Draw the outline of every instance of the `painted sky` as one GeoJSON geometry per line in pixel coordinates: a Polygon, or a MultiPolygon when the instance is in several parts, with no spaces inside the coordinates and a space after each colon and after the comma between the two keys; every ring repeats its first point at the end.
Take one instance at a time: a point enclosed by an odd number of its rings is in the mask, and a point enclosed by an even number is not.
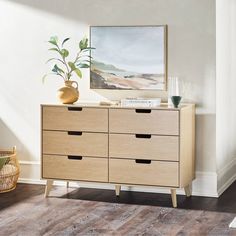
{"type": "Polygon", "coordinates": [[[133,72],[143,73],[147,73],[164,74],[164,27],[152,26],[148,27],[147,26],[143,27],[91,27],[91,46],[97,48],[92,51],[92,55],[95,60],[106,63],[107,64],[111,64],[121,69],[133,72]]]}

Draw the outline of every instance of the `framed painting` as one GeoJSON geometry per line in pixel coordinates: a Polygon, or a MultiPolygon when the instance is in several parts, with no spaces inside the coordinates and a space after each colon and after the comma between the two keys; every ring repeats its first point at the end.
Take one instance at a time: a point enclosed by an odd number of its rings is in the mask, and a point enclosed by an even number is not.
{"type": "Polygon", "coordinates": [[[95,48],[91,53],[90,82],[90,89],[115,89],[138,90],[166,90],[167,86],[167,26],[90,26],[90,45],[95,48]]]}

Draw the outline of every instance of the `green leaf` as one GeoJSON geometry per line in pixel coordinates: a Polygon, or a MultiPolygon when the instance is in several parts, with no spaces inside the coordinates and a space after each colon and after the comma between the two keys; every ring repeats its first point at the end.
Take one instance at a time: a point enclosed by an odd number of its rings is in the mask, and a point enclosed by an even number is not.
{"type": "Polygon", "coordinates": [[[82,72],[77,68],[74,70],[78,77],[81,78],[82,78],[82,72]]]}
{"type": "Polygon", "coordinates": [[[83,60],[78,64],[89,62],[87,63],[91,63],[91,61],[89,60],[83,60]]]}
{"type": "Polygon", "coordinates": [[[55,58],[51,58],[47,60],[46,63],[46,64],[51,61],[54,60],[58,60],[55,58]]]}
{"type": "Polygon", "coordinates": [[[45,74],[42,78],[42,83],[44,84],[47,76],[49,75],[47,74],[45,74]]]}
{"type": "Polygon", "coordinates": [[[89,55],[80,55],[77,60],[77,61],[82,60],[80,61],[84,60],[83,61],[90,58],[91,60],[93,57],[89,55]],[[83,58],[84,58],[84,59],[83,60],[83,58]]]}
{"type": "Polygon", "coordinates": [[[89,68],[90,66],[90,65],[83,63],[81,63],[77,65],[79,68],[89,68]]]}
{"type": "Polygon", "coordinates": [[[64,73],[64,71],[60,68],[59,68],[57,64],[55,64],[52,70],[52,72],[57,73],[64,73]]]}
{"type": "Polygon", "coordinates": [[[77,69],[74,63],[72,62],[68,62],[68,64],[73,72],[75,70],[77,69]]]}
{"type": "Polygon", "coordinates": [[[52,36],[48,42],[56,46],[58,46],[58,37],[56,36],[52,36]]]}
{"type": "Polygon", "coordinates": [[[50,58],[50,59],[46,61],[46,64],[51,61],[55,60],[61,62],[62,64],[66,64],[60,59],[56,58],[50,58]]]}
{"type": "Polygon", "coordinates": [[[84,37],[79,43],[79,46],[81,50],[83,50],[87,48],[88,46],[88,38],[84,37]]]}
{"type": "Polygon", "coordinates": [[[55,48],[51,48],[47,50],[54,51],[58,51],[56,52],[60,53],[59,49],[55,48]]]}
{"type": "Polygon", "coordinates": [[[63,58],[65,58],[69,55],[69,51],[66,49],[62,49],[60,53],[61,54],[63,58]]]}
{"type": "Polygon", "coordinates": [[[97,48],[92,47],[88,47],[84,49],[81,50],[84,52],[96,49],[97,48]]]}
{"type": "Polygon", "coordinates": [[[64,43],[66,42],[71,38],[65,38],[62,43],[61,45],[63,48],[64,43]]]}

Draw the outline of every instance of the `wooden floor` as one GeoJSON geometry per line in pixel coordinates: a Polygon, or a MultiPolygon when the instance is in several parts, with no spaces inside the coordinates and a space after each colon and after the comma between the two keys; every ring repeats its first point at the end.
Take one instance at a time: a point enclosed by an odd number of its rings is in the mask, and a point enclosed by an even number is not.
{"type": "Polygon", "coordinates": [[[214,198],[198,197],[185,198],[184,196],[178,196],[178,209],[171,208],[170,195],[164,194],[143,193],[135,192],[126,192],[122,191],[119,198],[115,197],[114,191],[82,188],[78,189],[62,187],[57,187],[52,190],[51,195],[48,199],[43,199],[44,186],[36,185],[18,184],[17,189],[9,193],[0,194],[0,236],[17,235],[27,236],[48,235],[137,235],[214,235],[218,236],[231,235],[236,235],[236,231],[227,227],[236,215],[236,182],[218,199],[214,198]]]}

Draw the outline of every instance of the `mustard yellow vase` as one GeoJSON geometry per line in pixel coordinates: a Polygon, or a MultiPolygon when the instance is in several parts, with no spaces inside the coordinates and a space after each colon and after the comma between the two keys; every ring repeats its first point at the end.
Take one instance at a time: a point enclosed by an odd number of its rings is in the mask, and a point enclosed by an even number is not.
{"type": "Polygon", "coordinates": [[[72,104],[77,101],[79,97],[78,84],[76,81],[65,81],[65,86],[59,89],[58,92],[58,97],[60,101],[64,104],[72,104]],[[74,85],[76,86],[73,86],[74,85]]]}

